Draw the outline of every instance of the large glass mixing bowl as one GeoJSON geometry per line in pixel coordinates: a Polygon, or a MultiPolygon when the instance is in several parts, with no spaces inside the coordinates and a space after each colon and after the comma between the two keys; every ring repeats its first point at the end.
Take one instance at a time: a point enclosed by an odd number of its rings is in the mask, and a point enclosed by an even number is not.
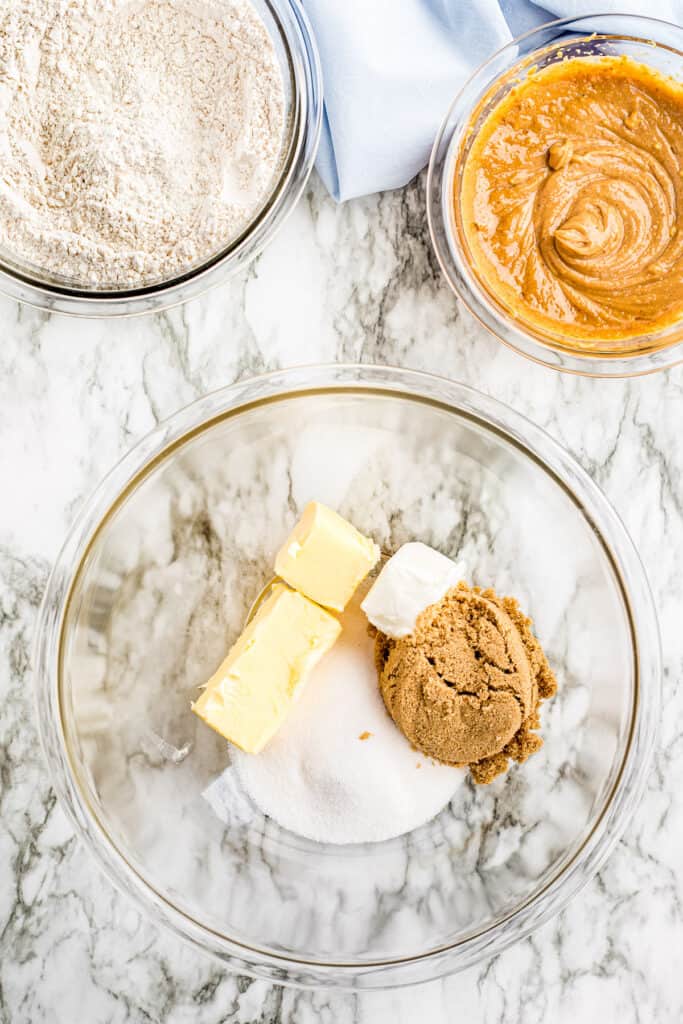
{"type": "Polygon", "coordinates": [[[655,735],[660,696],[660,656],[656,615],[641,563],[620,521],[596,486],[567,453],[522,416],[469,388],[427,375],[386,368],[332,366],[279,372],[220,390],[194,403],[157,428],[121,461],[83,508],[57,560],[44,600],[36,641],[35,668],[40,726],[53,783],[81,838],[109,877],[154,919],[239,970],[277,981],[358,988],[412,983],[452,972],[499,951],[555,914],[597,870],[623,830],[640,795],[655,735]],[[542,708],[543,750],[488,787],[465,783],[436,818],[411,834],[383,843],[344,847],[320,845],[287,832],[257,812],[227,829],[202,794],[229,762],[229,746],[190,713],[190,702],[222,657],[271,571],[275,552],[307,501],[315,498],[334,506],[388,551],[416,538],[466,562],[472,581],[516,596],[531,616],[559,681],[559,695],[542,708]]]}

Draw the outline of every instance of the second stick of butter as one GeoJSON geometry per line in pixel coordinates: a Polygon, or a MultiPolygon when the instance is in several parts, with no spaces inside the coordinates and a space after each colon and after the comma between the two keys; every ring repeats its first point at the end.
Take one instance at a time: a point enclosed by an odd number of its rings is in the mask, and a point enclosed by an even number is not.
{"type": "Polygon", "coordinates": [[[306,507],[301,518],[276,557],[275,572],[292,587],[320,605],[342,612],[360,583],[378,562],[380,555],[378,546],[337,513],[318,502],[310,502],[306,507]]]}
{"type": "Polygon", "coordinates": [[[342,629],[335,617],[297,592],[279,583],[259,608],[208,683],[193,708],[194,712],[216,731],[247,753],[259,753],[282,724],[315,666],[334,644],[342,629]]]}

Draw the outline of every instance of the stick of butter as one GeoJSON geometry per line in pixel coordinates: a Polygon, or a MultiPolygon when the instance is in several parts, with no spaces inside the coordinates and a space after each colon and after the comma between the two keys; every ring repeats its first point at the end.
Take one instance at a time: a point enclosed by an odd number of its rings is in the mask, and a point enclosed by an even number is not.
{"type": "Polygon", "coordinates": [[[318,502],[311,502],[306,507],[301,518],[276,557],[275,572],[291,586],[322,606],[342,612],[358,586],[379,560],[380,552],[378,546],[335,512],[318,502]]]}
{"type": "Polygon", "coordinates": [[[259,753],[282,724],[291,706],[299,697],[306,679],[324,654],[333,646],[341,631],[341,625],[335,617],[302,595],[281,584],[277,584],[248,624],[216,672],[209,680],[192,710],[212,728],[247,753],[259,753]]]}

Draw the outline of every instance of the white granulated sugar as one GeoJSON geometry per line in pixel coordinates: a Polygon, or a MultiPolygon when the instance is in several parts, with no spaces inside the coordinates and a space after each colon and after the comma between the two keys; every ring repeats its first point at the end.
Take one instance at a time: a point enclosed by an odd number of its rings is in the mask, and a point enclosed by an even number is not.
{"type": "MultiPolygon", "coordinates": [[[[343,844],[385,840],[411,831],[435,816],[449,801],[465,778],[464,770],[434,763],[413,749],[386,713],[378,687],[372,641],[367,634],[367,621],[355,600],[342,617],[343,631],[334,648],[321,660],[284,725],[259,755],[249,755],[235,749],[231,758],[244,791],[261,811],[291,831],[320,842],[343,844]]],[[[215,796],[222,808],[221,817],[232,822],[244,820],[244,795],[235,783],[234,768],[228,769],[215,796]]]]}
{"type": "Polygon", "coordinates": [[[0,4],[0,246],[20,260],[71,282],[102,287],[133,287],[175,275],[217,253],[246,227],[269,193],[280,164],[285,121],[284,86],[273,44],[259,15],[248,0],[7,0],[0,4]]]}

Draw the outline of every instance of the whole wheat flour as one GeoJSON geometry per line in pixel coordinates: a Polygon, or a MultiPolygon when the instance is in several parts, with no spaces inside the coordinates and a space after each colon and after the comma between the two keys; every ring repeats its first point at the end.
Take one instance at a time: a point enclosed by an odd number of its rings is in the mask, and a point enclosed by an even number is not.
{"type": "Polygon", "coordinates": [[[269,192],[280,163],[285,119],[284,89],[275,51],[265,26],[249,0],[16,0],[0,4],[0,245],[11,255],[59,277],[88,286],[134,287],[176,274],[214,255],[246,227],[269,192]]]}

